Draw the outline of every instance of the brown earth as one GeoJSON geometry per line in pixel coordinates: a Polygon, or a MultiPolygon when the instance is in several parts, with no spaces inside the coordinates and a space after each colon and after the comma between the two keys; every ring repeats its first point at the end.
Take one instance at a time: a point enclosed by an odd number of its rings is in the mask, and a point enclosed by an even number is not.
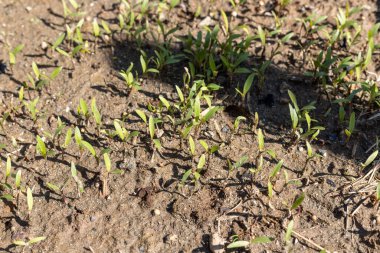
{"type": "MultiPolygon", "coordinates": [[[[52,43],[65,30],[60,1],[24,1],[0,0],[0,35],[1,59],[7,63],[9,45],[25,44],[13,68],[0,75],[0,113],[5,112],[11,103],[17,103],[19,86],[26,80],[33,61],[49,74],[55,66],[64,66],[62,73],[41,92],[34,91],[26,92],[26,99],[40,97],[38,107],[40,116],[36,124],[25,114],[19,114],[5,124],[6,133],[1,132],[0,143],[7,146],[0,151],[3,162],[1,166],[2,174],[7,155],[11,152],[13,171],[22,170],[22,185],[33,187],[34,205],[32,212],[28,215],[25,197],[22,193],[18,206],[6,200],[1,204],[0,250],[6,252],[23,252],[22,247],[13,246],[12,241],[46,235],[45,241],[25,248],[24,252],[209,252],[211,237],[217,233],[229,244],[236,234],[241,241],[265,235],[276,239],[268,244],[255,244],[239,252],[285,252],[284,229],[290,219],[294,220],[294,231],[332,252],[378,252],[380,241],[379,207],[367,201],[353,217],[346,217],[347,208],[352,211],[358,204],[356,200],[346,204],[340,188],[352,178],[360,176],[360,164],[369,155],[364,152],[374,143],[374,137],[380,133],[376,124],[361,126],[366,136],[359,137],[346,146],[335,138],[334,118],[325,117],[321,123],[327,128],[313,148],[327,156],[311,160],[304,172],[306,152],[303,146],[288,146],[290,123],[287,103],[282,101],[288,96],[282,90],[292,89],[302,105],[314,100],[318,101],[317,115],[323,114],[329,106],[325,98],[319,95],[316,86],[302,75],[305,69],[296,50],[288,47],[277,57],[267,73],[266,90],[252,100],[252,109],[260,114],[260,127],[264,129],[266,148],[275,151],[279,160],[284,159],[284,165],[274,187],[274,195],[270,200],[267,195],[267,177],[277,162],[268,156],[264,162],[264,170],[252,178],[247,168],[253,167],[258,151],[256,137],[248,131],[249,125],[244,123],[239,135],[233,135],[230,128],[236,116],[240,115],[239,109],[221,99],[229,90],[217,94],[216,101],[229,107],[204,127],[201,137],[210,145],[225,143],[218,153],[210,156],[204,173],[199,183],[178,187],[182,175],[193,165],[188,150],[181,150],[179,139],[167,130],[161,139],[163,148],[151,163],[152,153],[147,139],[145,126],[133,111],[137,108],[144,108],[149,102],[156,103],[160,93],[170,99],[176,99],[174,85],[182,85],[182,66],[171,66],[158,78],[143,78],[141,91],[129,98],[117,71],[127,68],[132,61],[139,67],[139,54],[134,41],[125,41],[116,36],[107,43],[100,42],[91,53],[71,62],[58,54],[41,48],[42,41],[52,43]],[[78,156],[79,150],[72,143],[65,153],[50,157],[46,160],[35,154],[35,135],[45,136],[44,131],[54,132],[58,116],[69,126],[79,126],[84,137],[98,150],[110,148],[113,165],[126,171],[122,175],[110,175],[108,198],[101,195],[101,173],[103,167],[87,154],[78,156]],[[87,124],[78,118],[76,110],[80,97],[88,101],[95,97],[107,128],[111,130],[113,120],[125,117],[127,130],[138,130],[142,133],[134,142],[124,144],[98,133],[93,123],[87,124]],[[73,160],[85,185],[85,192],[78,198],[76,186],[70,175],[70,164],[73,160]],[[247,155],[250,162],[228,175],[227,160],[238,161],[243,155],[247,155]],[[303,191],[306,196],[301,206],[291,213],[287,210],[303,191]],[[47,181],[61,186],[67,181],[61,196],[46,187],[47,181]],[[284,170],[295,183],[285,185],[284,170]],[[269,93],[274,100],[266,104],[269,93]],[[12,146],[12,137],[17,141],[17,146],[12,146]],[[357,151],[352,155],[353,145],[357,151]],[[310,175],[310,182],[304,179],[310,175]]],[[[215,1],[212,5],[203,0],[204,10],[199,18],[192,18],[198,1],[185,1],[166,21],[168,27],[181,26],[179,33],[186,34],[190,30],[199,29],[197,24],[208,15],[215,14],[220,8],[231,9],[227,2],[215,1]]],[[[297,32],[296,18],[310,12],[326,14],[332,22],[338,7],[344,7],[345,1],[309,1],[299,0],[292,3],[286,12],[285,29],[297,32]]],[[[270,8],[271,1],[250,1],[232,23],[270,27],[273,23],[273,16],[265,14],[265,8],[270,8]]],[[[87,25],[95,18],[112,20],[118,15],[118,1],[82,1],[87,25]]],[[[349,1],[364,8],[359,16],[366,29],[376,22],[376,1],[349,1]]],[[[318,248],[299,238],[292,241],[292,252],[318,252],[318,248]]],[[[146,51],[152,51],[150,42],[146,42],[146,51]]],[[[378,55],[371,67],[375,70],[378,55]]],[[[235,81],[241,83],[245,79],[237,77],[235,81]]],[[[243,109],[246,117],[253,117],[243,109]]]]}

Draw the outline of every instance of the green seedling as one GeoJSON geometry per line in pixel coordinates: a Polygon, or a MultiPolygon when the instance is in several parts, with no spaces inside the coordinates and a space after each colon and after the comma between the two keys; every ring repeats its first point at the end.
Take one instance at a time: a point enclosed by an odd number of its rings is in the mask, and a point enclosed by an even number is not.
{"type": "Polygon", "coordinates": [[[75,10],[70,9],[68,5],[67,4],[66,0],[62,0],[61,3],[62,1],[63,10],[63,14],[65,22],[66,23],[68,18],[71,19],[71,18],[75,18],[81,16],[82,16],[86,13],[85,12],[81,12],[79,11],[80,5],[74,0],[69,0],[70,6],[75,10]]]}
{"type": "Polygon", "coordinates": [[[306,140],[307,156],[307,157],[303,170],[304,171],[306,170],[307,166],[312,159],[316,157],[320,157],[322,156],[314,152],[313,151],[311,144],[306,140]]]}
{"type": "Polygon", "coordinates": [[[36,140],[37,142],[36,147],[36,151],[45,159],[47,159],[48,153],[48,151],[45,143],[42,138],[38,135],[37,134],[36,140]]]}
{"type": "Polygon", "coordinates": [[[78,196],[79,198],[84,191],[84,187],[82,181],[79,179],[76,167],[74,163],[75,162],[71,162],[71,175],[77,185],[77,190],[78,196]]]}
{"type": "Polygon", "coordinates": [[[84,140],[83,139],[80,131],[78,127],[75,127],[74,136],[75,141],[79,148],[81,153],[82,153],[84,149],[88,150],[90,153],[96,160],[98,163],[98,157],[94,148],[90,143],[84,140]]]}
{"type": "Polygon", "coordinates": [[[102,187],[102,191],[103,197],[105,197],[109,195],[108,182],[109,173],[111,172],[111,166],[112,166],[110,158],[108,153],[104,153],[103,156],[105,167],[105,169],[102,174],[103,174],[102,181],[103,182],[102,187]]]}
{"type": "Polygon", "coordinates": [[[23,102],[25,107],[27,108],[30,114],[30,118],[32,119],[34,123],[37,121],[37,113],[39,112],[36,107],[39,100],[39,97],[38,97],[33,100],[27,102],[25,101],[23,102]]]}
{"type": "Polygon", "coordinates": [[[159,138],[154,138],[156,135],[156,124],[160,122],[161,121],[160,119],[156,119],[151,116],[149,117],[148,126],[149,134],[152,142],[154,145],[155,149],[159,150],[161,148],[161,144],[159,138]]]}
{"type": "Polygon", "coordinates": [[[241,248],[245,248],[252,244],[262,244],[269,243],[275,240],[274,238],[266,236],[258,236],[260,237],[255,237],[255,238],[249,241],[237,240],[227,245],[227,249],[234,249],[241,248]]]}
{"type": "Polygon", "coordinates": [[[270,174],[268,181],[268,197],[271,198],[272,198],[273,194],[273,183],[276,183],[275,178],[280,171],[281,168],[283,164],[283,160],[280,160],[276,165],[270,174]]]}
{"type": "Polygon", "coordinates": [[[316,122],[316,120],[312,119],[309,114],[310,111],[315,109],[315,101],[305,106],[300,109],[297,103],[296,97],[292,91],[288,90],[288,94],[291,100],[291,105],[289,102],[289,110],[291,119],[292,127],[292,134],[297,142],[301,138],[305,139],[311,135],[311,140],[316,139],[322,129],[323,131],[325,127],[319,126],[311,126],[311,122],[316,122]],[[307,128],[306,132],[302,126],[302,125],[303,121],[307,123],[307,128]]]}
{"type": "Polygon", "coordinates": [[[88,119],[90,116],[87,104],[81,97],[79,103],[79,104],[77,108],[77,111],[78,115],[86,120],[88,120],[88,119]]]}
{"type": "Polygon", "coordinates": [[[240,95],[243,103],[244,105],[245,99],[247,94],[251,88],[255,75],[254,73],[253,73],[249,75],[244,84],[243,89],[241,92],[238,88],[235,88],[236,92],[240,95]]]}
{"type": "Polygon", "coordinates": [[[36,90],[40,90],[46,86],[57,77],[62,70],[62,67],[58,67],[56,68],[48,75],[42,72],[41,71],[38,67],[38,65],[34,62],[32,62],[32,68],[34,76],[34,79],[31,75],[27,74],[28,79],[30,84],[29,88],[36,90]]]}
{"type": "Polygon", "coordinates": [[[293,232],[294,222],[295,221],[291,220],[288,225],[286,231],[284,239],[285,237],[285,241],[286,245],[289,245],[290,243],[293,232]]]}
{"type": "Polygon", "coordinates": [[[124,71],[119,72],[120,76],[124,79],[124,83],[126,87],[130,90],[130,96],[131,94],[131,93],[137,91],[141,89],[141,87],[138,81],[137,80],[137,72],[135,76],[134,76],[132,72],[134,64],[132,63],[131,63],[128,69],[124,71]]]}
{"type": "Polygon", "coordinates": [[[355,118],[355,112],[352,112],[350,116],[348,128],[344,130],[345,133],[347,138],[346,139],[346,143],[348,143],[351,137],[355,130],[356,121],[355,118]]]}
{"type": "Polygon", "coordinates": [[[62,195],[62,187],[58,187],[58,186],[52,183],[47,182],[46,185],[47,189],[48,188],[55,193],[59,195],[62,195]]]}
{"type": "Polygon", "coordinates": [[[182,177],[180,184],[182,187],[190,176],[191,174],[193,177],[193,182],[196,183],[198,182],[201,176],[201,172],[203,169],[206,163],[206,155],[204,154],[202,154],[199,159],[197,166],[190,169],[186,171],[182,177]]]}
{"type": "Polygon", "coordinates": [[[19,246],[23,246],[24,250],[27,247],[31,247],[32,245],[40,242],[46,239],[46,237],[33,237],[35,238],[31,238],[27,241],[21,240],[14,240],[13,243],[14,245],[19,246]]]}
{"type": "Polygon", "coordinates": [[[157,50],[154,51],[155,55],[156,56],[152,58],[152,62],[155,64],[155,68],[153,68],[159,72],[163,72],[161,71],[168,65],[170,65],[178,63],[183,60],[183,55],[181,54],[174,54],[163,46],[158,46],[157,50]]]}
{"type": "Polygon", "coordinates": [[[170,2],[170,10],[174,9],[180,2],[180,0],[170,0],[169,4],[170,2]]]}
{"type": "Polygon", "coordinates": [[[268,187],[267,185],[268,193],[268,197],[271,198],[272,198],[273,194],[273,189],[275,181],[276,180],[274,180],[277,175],[280,171],[281,168],[283,164],[283,160],[280,160],[276,165],[270,174],[268,180],[268,187]]]}
{"type": "Polygon", "coordinates": [[[11,164],[11,160],[10,156],[7,156],[7,158],[5,170],[5,182],[6,184],[8,179],[11,175],[11,168],[12,170],[11,166],[12,168],[11,164]]]}
{"type": "Polygon", "coordinates": [[[64,142],[61,147],[64,149],[65,149],[70,145],[72,138],[72,128],[68,128],[66,132],[65,138],[64,142]]]}
{"type": "Polygon", "coordinates": [[[240,123],[241,121],[245,121],[247,120],[246,117],[242,116],[239,116],[235,119],[234,124],[234,133],[237,134],[239,130],[240,123]]]}
{"type": "Polygon", "coordinates": [[[24,47],[24,45],[22,44],[19,45],[14,48],[14,49],[9,52],[9,62],[11,66],[15,65],[16,63],[16,57],[19,52],[21,52],[24,47]]]}
{"type": "Polygon", "coordinates": [[[15,189],[16,201],[18,207],[19,205],[19,198],[21,191],[21,172],[22,174],[21,170],[18,170],[15,177],[15,189]]]}
{"type": "Polygon", "coordinates": [[[280,10],[281,11],[285,10],[292,2],[294,0],[279,0],[278,3],[280,10]]]}
{"type": "Polygon", "coordinates": [[[91,101],[91,109],[95,122],[97,126],[98,132],[100,131],[100,127],[102,126],[102,116],[99,111],[97,107],[95,98],[94,97],[91,101]]]}
{"type": "Polygon", "coordinates": [[[366,168],[368,166],[377,158],[379,151],[378,150],[374,151],[366,160],[365,163],[363,163],[361,164],[362,170],[366,168]]]}
{"type": "Polygon", "coordinates": [[[249,157],[246,155],[242,156],[237,162],[233,163],[231,163],[230,159],[227,159],[228,167],[229,168],[227,178],[229,178],[231,173],[235,170],[241,167],[248,162],[249,157]]]}
{"type": "Polygon", "coordinates": [[[291,211],[297,209],[302,203],[305,197],[305,194],[303,193],[297,197],[290,208],[291,211]]]}
{"type": "Polygon", "coordinates": [[[27,191],[27,198],[28,214],[30,220],[30,215],[33,209],[33,205],[34,203],[33,199],[32,188],[31,190],[28,186],[27,191]]]}
{"type": "Polygon", "coordinates": [[[148,65],[150,61],[146,59],[146,55],[145,52],[142,51],[142,54],[140,56],[140,62],[142,70],[143,76],[148,74],[149,73],[154,73],[159,74],[159,70],[158,70],[154,68],[148,68],[148,65]]]}

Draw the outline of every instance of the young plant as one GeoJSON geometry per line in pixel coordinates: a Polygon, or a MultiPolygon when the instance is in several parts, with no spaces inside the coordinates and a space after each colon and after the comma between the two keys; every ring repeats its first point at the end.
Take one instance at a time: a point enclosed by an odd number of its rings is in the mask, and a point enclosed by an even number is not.
{"type": "Polygon", "coordinates": [[[255,75],[254,73],[253,73],[249,75],[245,82],[242,90],[241,91],[237,88],[235,88],[236,91],[241,97],[243,105],[245,103],[245,99],[247,94],[251,88],[255,75]]]}
{"type": "Polygon", "coordinates": [[[324,130],[324,127],[320,126],[311,126],[311,122],[316,122],[317,121],[311,118],[309,112],[315,109],[315,101],[305,106],[300,109],[297,103],[296,97],[292,91],[288,90],[288,94],[290,98],[291,102],[289,105],[289,110],[291,119],[292,127],[292,134],[296,142],[301,138],[305,139],[311,135],[311,141],[317,137],[321,130],[324,130]],[[302,126],[303,121],[307,123],[306,132],[302,126]]]}
{"type": "Polygon", "coordinates": [[[27,193],[26,191],[27,196],[27,200],[28,214],[29,219],[30,219],[30,215],[33,209],[34,200],[33,199],[32,188],[31,190],[28,186],[27,189],[27,193]]]}
{"type": "Polygon", "coordinates": [[[38,243],[46,239],[46,237],[33,237],[35,238],[31,238],[27,241],[21,240],[14,240],[13,243],[14,245],[19,246],[23,246],[23,252],[25,248],[30,247],[34,244],[38,243]]]}
{"type": "Polygon", "coordinates": [[[348,128],[347,127],[344,131],[346,135],[347,139],[346,137],[346,143],[348,143],[351,137],[355,130],[356,121],[355,118],[355,112],[352,112],[350,116],[348,128]]]}
{"type": "Polygon", "coordinates": [[[84,191],[84,187],[82,181],[79,179],[76,167],[74,163],[75,162],[71,162],[71,175],[75,182],[77,186],[77,190],[78,196],[79,198],[84,191]]]}
{"type": "Polygon", "coordinates": [[[87,104],[81,97],[79,103],[79,104],[77,108],[77,112],[79,116],[87,121],[88,120],[90,116],[87,104]]]}
{"type": "Polygon", "coordinates": [[[25,101],[23,102],[25,107],[27,108],[30,114],[30,118],[32,119],[34,123],[37,121],[37,113],[39,112],[36,107],[39,100],[39,97],[38,97],[33,100],[28,102],[25,101]]]}
{"type": "Polygon", "coordinates": [[[36,90],[41,90],[46,86],[58,76],[62,69],[62,67],[58,67],[56,68],[48,75],[42,72],[41,71],[38,67],[38,65],[34,62],[32,62],[32,68],[34,75],[34,79],[31,75],[27,74],[28,79],[30,84],[30,88],[36,90]]]}
{"type": "Polygon", "coordinates": [[[236,240],[231,243],[227,245],[227,249],[232,249],[245,248],[249,246],[251,244],[262,244],[269,243],[275,240],[274,238],[266,236],[259,236],[249,241],[240,240],[236,240]]]}
{"type": "Polygon", "coordinates": [[[14,48],[14,49],[9,52],[9,62],[11,67],[16,64],[16,55],[20,52],[21,52],[24,47],[24,45],[22,44],[19,45],[14,48]]]}
{"type": "Polygon", "coordinates": [[[95,98],[94,97],[91,101],[91,109],[95,122],[97,126],[98,132],[100,132],[100,128],[102,125],[102,116],[99,111],[97,107],[95,98]]]}
{"type": "Polygon", "coordinates": [[[36,151],[45,159],[47,159],[48,154],[48,150],[44,141],[39,135],[37,135],[36,140],[37,142],[36,147],[36,151]]]}

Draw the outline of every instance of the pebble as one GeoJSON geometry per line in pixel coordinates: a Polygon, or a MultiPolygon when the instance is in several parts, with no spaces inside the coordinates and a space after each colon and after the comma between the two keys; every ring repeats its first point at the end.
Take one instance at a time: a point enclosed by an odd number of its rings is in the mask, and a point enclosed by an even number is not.
{"type": "Polygon", "coordinates": [[[43,41],[41,44],[41,48],[44,50],[48,48],[48,46],[47,42],[43,41]]]}
{"type": "Polygon", "coordinates": [[[155,216],[159,216],[161,214],[159,209],[154,209],[153,213],[154,213],[155,216]]]}
{"type": "Polygon", "coordinates": [[[224,133],[228,133],[230,130],[228,126],[226,125],[222,127],[221,131],[224,133]]]}
{"type": "Polygon", "coordinates": [[[211,252],[216,253],[223,253],[225,252],[224,247],[224,243],[225,243],[223,239],[218,233],[214,233],[211,235],[210,248],[211,252]]]}
{"type": "Polygon", "coordinates": [[[120,169],[127,170],[135,170],[137,167],[137,165],[135,157],[132,155],[128,155],[120,165],[120,169]]]}
{"type": "Polygon", "coordinates": [[[32,9],[32,7],[30,6],[28,6],[25,8],[27,12],[30,12],[32,9]]]}
{"type": "Polygon", "coordinates": [[[303,152],[304,150],[305,149],[301,146],[299,146],[298,149],[300,152],[303,152]]]}
{"type": "Polygon", "coordinates": [[[327,157],[327,150],[321,149],[320,150],[319,148],[318,153],[325,158],[327,157]]]}
{"type": "Polygon", "coordinates": [[[237,12],[235,11],[233,11],[232,14],[233,17],[237,17],[237,12]]]}
{"type": "Polygon", "coordinates": [[[167,235],[164,239],[164,242],[167,243],[169,243],[177,240],[178,238],[179,237],[175,234],[171,234],[167,235]]]}
{"type": "Polygon", "coordinates": [[[209,26],[213,24],[215,22],[210,18],[212,17],[208,16],[202,20],[199,24],[199,27],[209,26]]]}

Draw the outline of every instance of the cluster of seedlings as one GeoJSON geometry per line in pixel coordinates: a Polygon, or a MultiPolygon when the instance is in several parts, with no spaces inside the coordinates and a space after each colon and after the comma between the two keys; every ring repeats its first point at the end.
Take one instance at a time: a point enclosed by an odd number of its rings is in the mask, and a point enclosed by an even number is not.
{"type": "MultiPolygon", "coordinates": [[[[178,0],[158,1],[139,0],[135,1],[120,0],[117,17],[112,22],[95,18],[90,22],[91,31],[82,31],[88,21],[83,18],[85,11],[76,0],[62,1],[65,31],[52,40],[46,53],[52,57],[64,56],[67,67],[75,67],[82,57],[89,57],[103,44],[111,44],[115,41],[134,41],[140,54],[139,62],[131,62],[128,68],[118,72],[126,90],[128,105],[134,95],[141,90],[141,80],[148,78],[161,78],[171,66],[182,66],[182,85],[175,86],[175,95],[170,99],[163,94],[158,96],[155,102],[127,113],[121,119],[114,119],[112,125],[105,124],[102,114],[102,108],[98,108],[95,98],[90,101],[80,98],[76,111],[77,125],[68,125],[58,117],[54,132],[39,131],[41,122],[44,118],[39,105],[39,95],[47,91],[65,67],[57,67],[50,73],[44,73],[34,61],[18,92],[18,100],[8,103],[0,119],[1,135],[12,141],[12,147],[1,144],[1,153],[6,155],[6,163],[3,167],[0,188],[0,199],[15,206],[19,214],[28,220],[33,208],[33,190],[22,179],[23,169],[13,170],[12,159],[20,158],[20,144],[11,136],[7,134],[7,122],[26,117],[32,121],[35,132],[35,155],[46,161],[52,161],[59,157],[65,158],[70,153],[74,160],[69,163],[70,173],[65,181],[43,182],[50,191],[64,200],[69,197],[80,198],[87,186],[76,167],[85,159],[91,158],[102,170],[98,172],[102,196],[106,197],[110,194],[108,184],[111,177],[123,174],[124,170],[117,168],[111,158],[111,153],[120,153],[125,157],[128,148],[136,143],[137,138],[145,138],[151,153],[150,162],[154,163],[155,159],[165,148],[162,144],[163,136],[178,140],[181,148],[191,161],[189,168],[183,172],[178,182],[178,192],[190,186],[195,192],[208,168],[209,160],[223,148],[230,144],[228,139],[219,144],[204,138],[207,126],[213,124],[219,128],[213,119],[225,108],[216,99],[217,95],[231,87],[237,104],[245,108],[250,108],[249,104],[266,90],[266,72],[288,44],[296,45],[302,53],[302,60],[306,70],[305,75],[318,87],[321,94],[325,94],[331,105],[322,117],[334,117],[342,133],[341,140],[343,145],[348,143],[360,133],[357,122],[374,113],[380,106],[379,79],[369,71],[373,56],[380,46],[376,40],[380,23],[374,25],[365,33],[354,15],[361,9],[347,5],[345,9],[339,9],[334,26],[326,22],[327,16],[310,15],[297,21],[301,29],[297,32],[287,31],[284,27],[286,9],[293,1],[278,1],[272,12],[275,22],[271,29],[258,26],[253,29],[247,24],[236,24],[233,12],[220,10],[219,23],[211,26],[204,26],[201,31],[184,33],[179,27],[169,28],[160,19],[161,13],[172,13],[182,2],[178,0]],[[132,117],[140,121],[143,128],[132,131],[128,130],[128,119],[132,117]],[[98,149],[88,136],[90,129],[95,129],[91,134],[102,140],[106,148],[98,149]],[[76,185],[72,195],[64,189],[70,180],[76,185]],[[144,51],[147,40],[155,46],[149,51],[144,51]],[[252,47],[256,49],[255,62],[251,62],[252,47]],[[27,210],[22,209],[21,201],[27,201],[27,210]],[[225,84],[218,83],[221,76],[226,78],[225,84]],[[236,82],[243,77],[244,82],[236,82]],[[174,48],[180,44],[180,50],[174,48]]],[[[278,158],[276,152],[266,148],[264,131],[258,113],[249,111],[250,117],[241,114],[234,121],[232,135],[252,135],[257,144],[255,158],[251,160],[246,154],[236,161],[228,160],[227,179],[233,176],[233,171],[248,168],[252,186],[264,170],[270,170],[266,183],[268,200],[275,197],[276,181],[283,176],[287,185],[296,184],[300,181],[291,179],[285,169],[281,170],[286,160],[278,158]],[[264,168],[264,159],[272,161],[274,169],[264,168]]],[[[319,105],[315,101],[305,105],[299,105],[295,93],[287,89],[289,99],[288,146],[305,146],[307,151],[303,171],[307,174],[309,161],[320,157],[313,146],[325,128],[315,112],[319,105]]],[[[378,145],[373,145],[371,153],[360,169],[366,172],[359,183],[376,201],[380,202],[380,184],[376,172],[378,166],[368,170],[378,157],[378,145]]],[[[291,237],[293,236],[312,244],[323,252],[328,251],[293,230],[293,220],[289,219],[284,231],[285,249],[291,251],[291,237]]],[[[227,248],[246,247],[251,244],[272,242],[276,239],[269,236],[259,236],[249,241],[233,238],[227,248]]],[[[24,45],[9,48],[9,65],[11,70],[17,67],[17,56],[22,53],[24,45]]],[[[298,210],[306,196],[303,192],[288,206],[283,207],[289,211],[289,217],[298,210]]],[[[13,240],[16,246],[29,247],[46,238],[42,236],[25,240],[13,240]]],[[[227,4],[236,14],[243,8],[247,1],[229,0],[227,4]]],[[[193,18],[198,18],[203,9],[199,4],[193,18]]]]}

